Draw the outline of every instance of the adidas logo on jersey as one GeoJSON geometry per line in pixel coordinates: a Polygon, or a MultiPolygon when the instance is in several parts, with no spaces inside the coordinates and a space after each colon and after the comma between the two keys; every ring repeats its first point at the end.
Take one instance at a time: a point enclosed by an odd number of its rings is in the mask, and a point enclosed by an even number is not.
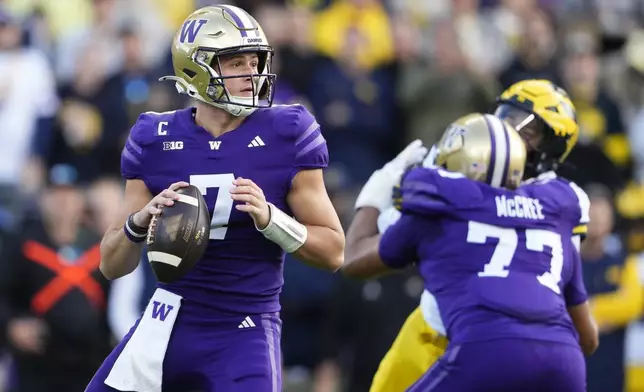
{"type": "Polygon", "coordinates": [[[265,144],[262,139],[258,136],[256,136],[248,145],[248,147],[254,147],[265,146],[265,144]]]}
{"type": "Polygon", "coordinates": [[[238,327],[238,329],[249,328],[255,327],[256,325],[249,316],[247,316],[238,327]]]}

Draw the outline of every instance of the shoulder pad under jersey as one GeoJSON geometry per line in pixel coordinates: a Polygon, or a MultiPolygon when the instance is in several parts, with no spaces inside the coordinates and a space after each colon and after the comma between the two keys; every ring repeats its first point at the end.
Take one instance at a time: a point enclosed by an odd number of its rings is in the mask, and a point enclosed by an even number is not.
{"type": "Polygon", "coordinates": [[[149,159],[149,146],[153,144],[157,141],[159,136],[166,136],[170,128],[168,125],[175,120],[177,111],[172,111],[163,113],[151,112],[142,113],[132,127],[121,154],[121,173],[125,179],[144,179],[144,168],[149,168],[150,166],[146,164],[149,159]]]}
{"type": "Polygon", "coordinates": [[[589,219],[590,200],[585,191],[575,183],[555,175],[554,172],[548,172],[528,182],[520,187],[522,188],[527,187],[531,193],[540,199],[556,205],[561,214],[562,218],[568,220],[573,228],[573,235],[579,235],[583,238],[587,231],[587,226],[589,219]]]}
{"type": "Polygon", "coordinates": [[[400,190],[400,207],[403,212],[407,212],[430,215],[451,213],[460,208],[469,208],[480,203],[483,199],[483,194],[480,185],[485,185],[471,180],[459,173],[449,172],[442,169],[417,167],[407,172],[401,183],[400,190]]]}

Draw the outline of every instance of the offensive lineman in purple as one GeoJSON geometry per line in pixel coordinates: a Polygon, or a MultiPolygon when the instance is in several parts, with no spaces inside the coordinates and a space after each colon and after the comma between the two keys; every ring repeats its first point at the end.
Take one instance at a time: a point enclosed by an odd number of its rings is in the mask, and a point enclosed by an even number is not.
{"type": "Polygon", "coordinates": [[[326,193],[321,171],[329,164],[326,143],[315,118],[301,105],[271,107],[275,77],[270,68],[273,51],[255,19],[240,8],[224,5],[201,8],[189,16],[174,39],[172,51],[175,75],[161,79],[174,81],[179,91],[196,99],[196,107],[164,113],[143,113],[133,127],[122,154],[122,174],[127,181],[123,210],[103,239],[101,270],[108,279],[115,279],[130,273],[136,268],[147,228],[152,217],[180,200],[175,190],[191,184],[199,188],[208,206],[212,220],[208,247],[202,259],[186,276],[172,284],[160,284],[144,314],[103,364],[88,387],[87,392],[144,390],[152,392],[185,391],[195,387],[201,391],[241,391],[276,392],[281,390],[279,295],[283,282],[282,270],[285,251],[312,265],[336,271],[343,263],[344,235],[337,215],[326,193]]]}
{"type": "Polygon", "coordinates": [[[402,218],[384,233],[380,241],[379,253],[383,264],[398,270],[416,262],[429,291],[436,296],[451,344],[507,338],[523,338],[552,341],[578,347],[577,334],[565,307],[579,305],[587,300],[580,269],[579,258],[570,237],[579,216],[565,216],[574,209],[566,203],[576,203],[576,196],[566,184],[561,183],[558,194],[553,194],[554,186],[545,187],[539,182],[522,186],[516,192],[498,188],[464,178],[443,177],[437,169],[418,168],[411,171],[402,182],[402,218]],[[564,257],[572,258],[572,262],[564,262],[564,257]]]}
{"type": "MultiPolygon", "coordinates": [[[[548,391],[552,390],[581,391],[585,389],[584,364],[576,328],[569,315],[569,307],[585,306],[587,298],[582,279],[580,259],[572,240],[573,229],[585,220],[575,186],[548,172],[513,191],[497,187],[511,182],[507,176],[515,170],[491,165],[488,173],[477,168],[486,167],[486,155],[495,154],[494,139],[479,136],[488,132],[517,139],[516,131],[493,125],[500,121],[486,116],[487,126],[475,117],[455,122],[456,127],[447,131],[438,148],[440,164],[452,169],[451,173],[437,167],[412,169],[402,180],[399,202],[403,216],[380,237],[365,238],[360,252],[348,258],[344,268],[348,275],[368,277],[416,263],[425,282],[425,288],[434,295],[450,342],[447,352],[426,374],[411,387],[409,391],[548,391]],[[498,178],[496,186],[471,180],[459,171],[475,169],[467,174],[483,181],[498,178]],[[489,361],[493,351],[495,360],[489,361]]],[[[525,165],[525,157],[512,156],[520,142],[505,149],[515,169],[525,165]]],[[[524,172],[520,169],[515,172],[518,177],[524,172]]]]}
{"type": "Polygon", "coordinates": [[[581,261],[572,241],[572,230],[579,220],[579,216],[566,216],[576,208],[567,204],[576,201],[576,196],[568,185],[559,180],[557,186],[544,187],[540,181],[520,187],[516,192],[497,188],[467,179],[443,177],[440,170],[420,168],[411,171],[402,182],[402,218],[384,233],[380,240],[379,255],[385,265],[396,270],[416,262],[426,287],[436,298],[450,343],[445,355],[408,391],[585,391],[584,359],[579,348],[578,335],[566,308],[586,303],[587,299],[581,271],[581,261]],[[490,363],[490,352],[495,352],[494,371],[482,363],[490,363]],[[455,369],[468,369],[459,374],[455,369]]]}

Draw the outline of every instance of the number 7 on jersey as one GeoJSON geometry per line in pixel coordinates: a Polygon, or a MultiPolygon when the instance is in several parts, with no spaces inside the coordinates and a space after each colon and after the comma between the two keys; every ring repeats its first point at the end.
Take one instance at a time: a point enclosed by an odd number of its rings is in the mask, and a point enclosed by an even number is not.
{"type": "Polygon", "coordinates": [[[216,199],[212,216],[210,228],[210,234],[209,239],[214,240],[221,240],[225,239],[233,206],[233,200],[230,195],[229,191],[233,186],[233,182],[235,178],[234,173],[227,173],[223,174],[190,175],[190,184],[198,188],[201,193],[205,196],[210,188],[219,188],[216,199]]]}

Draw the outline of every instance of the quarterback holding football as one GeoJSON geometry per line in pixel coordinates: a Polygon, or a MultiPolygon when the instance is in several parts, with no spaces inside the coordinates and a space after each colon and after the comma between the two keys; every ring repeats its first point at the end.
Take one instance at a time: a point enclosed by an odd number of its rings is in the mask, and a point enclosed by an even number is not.
{"type": "Polygon", "coordinates": [[[283,284],[283,263],[285,251],[308,264],[335,271],[343,264],[344,232],[326,191],[322,173],[329,159],[325,140],[314,117],[302,105],[272,106],[275,76],[271,69],[273,50],[258,22],[242,9],[222,4],[202,8],[189,15],[171,43],[174,75],[161,78],[175,83],[178,91],[195,99],[195,106],[166,113],[142,113],[131,130],[121,157],[122,174],[127,181],[122,210],[101,243],[101,270],[109,280],[131,273],[137,266],[146,237],[153,246],[148,256],[160,282],[143,315],[101,366],[86,391],[239,391],[276,392],[281,390],[280,318],[279,294],[283,284]],[[210,230],[202,230],[204,215],[210,230]]]}

